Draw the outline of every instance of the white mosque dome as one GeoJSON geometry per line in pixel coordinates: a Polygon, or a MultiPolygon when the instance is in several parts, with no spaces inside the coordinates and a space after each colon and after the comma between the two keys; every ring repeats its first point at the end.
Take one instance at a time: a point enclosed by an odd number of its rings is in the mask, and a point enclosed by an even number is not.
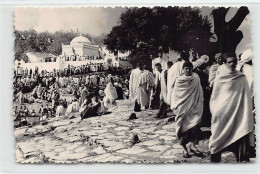
{"type": "Polygon", "coordinates": [[[78,44],[91,44],[91,42],[88,38],[81,36],[77,36],[79,37],[75,37],[70,43],[71,45],[78,44]]]}

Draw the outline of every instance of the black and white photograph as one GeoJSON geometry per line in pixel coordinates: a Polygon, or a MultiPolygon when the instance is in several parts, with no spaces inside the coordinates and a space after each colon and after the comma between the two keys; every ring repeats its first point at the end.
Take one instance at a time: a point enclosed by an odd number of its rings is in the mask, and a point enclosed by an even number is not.
{"type": "Polygon", "coordinates": [[[14,12],[14,32],[13,94],[12,115],[16,162],[28,164],[59,163],[125,163],[129,164],[200,163],[254,163],[256,159],[255,112],[254,97],[255,97],[253,73],[252,24],[250,8],[246,6],[151,6],[135,7],[131,6],[103,7],[82,6],[84,7],[17,7],[14,12]]]}

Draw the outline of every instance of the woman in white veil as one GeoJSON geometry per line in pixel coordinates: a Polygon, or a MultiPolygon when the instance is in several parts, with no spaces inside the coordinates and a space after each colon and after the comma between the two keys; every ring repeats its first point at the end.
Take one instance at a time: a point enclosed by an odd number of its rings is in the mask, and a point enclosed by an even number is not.
{"type": "Polygon", "coordinates": [[[116,105],[115,99],[116,100],[118,98],[116,90],[113,84],[113,79],[111,78],[109,83],[106,86],[105,91],[104,89],[105,95],[104,101],[105,107],[109,104],[109,103],[115,105],[116,105]]]}

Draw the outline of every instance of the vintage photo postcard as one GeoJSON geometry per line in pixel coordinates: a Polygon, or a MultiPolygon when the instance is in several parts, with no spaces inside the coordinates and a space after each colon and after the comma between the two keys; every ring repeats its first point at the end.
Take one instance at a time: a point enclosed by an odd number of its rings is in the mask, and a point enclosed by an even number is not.
{"type": "Polygon", "coordinates": [[[16,146],[16,163],[183,163],[252,163],[256,160],[255,139],[255,116],[253,78],[253,56],[252,52],[250,8],[244,6],[232,7],[199,7],[179,6],[129,7],[80,7],[52,8],[22,7],[16,8],[14,14],[14,37],[13,114],[14,135],[16,146]]]}

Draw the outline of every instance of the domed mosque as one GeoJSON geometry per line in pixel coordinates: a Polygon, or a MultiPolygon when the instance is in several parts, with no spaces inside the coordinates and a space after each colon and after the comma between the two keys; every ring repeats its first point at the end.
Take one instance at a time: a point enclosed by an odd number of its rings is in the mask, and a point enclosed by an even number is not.
{"type": "Polygon", "coordinates": [[[62,56],[70,56],[74,55],[83,56],[98,56],[99,54],[99,46],[97,45],[93,45],[89,39],[85,37],[81,36],[76,36],[70,43],[70,45],[63,45],[62,43],[62,56]]]}

